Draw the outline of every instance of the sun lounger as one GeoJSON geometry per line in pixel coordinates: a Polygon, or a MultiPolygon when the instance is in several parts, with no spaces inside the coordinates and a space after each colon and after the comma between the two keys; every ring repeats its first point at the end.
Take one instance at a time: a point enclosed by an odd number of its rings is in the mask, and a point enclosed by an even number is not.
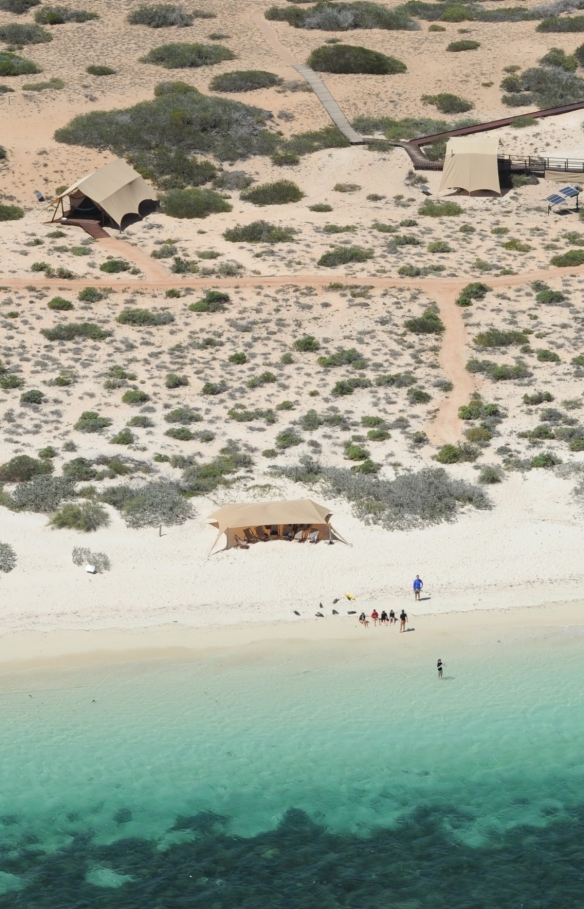
{"type": "Polygon", "coordinates": [[[254,543],[258,541],[257,536],[253,532],[251,528],[247,528],[243,530],[243,532],[247,543],[254,543]]]}
{"type": "Polygon", "coordinates": [[[236,534],[234,537],[236,547],[241,548],[245,548],[245,549],[249,548],[249,543],[245,540],[240,537],[236,534]]]}
{"type": "Polygon", "coordinates": [[[261,541],[265,541],[269,540],[269,536],[266,533],[263,527],[257,527],[256,526],[255,531],[258,537],[261,541]]]}
{"type": "Polygon", "coordinates": [[[319,532],[318,530],[314,530],[309,533],[308,538],[308,542],[311,543],[317,543],[319,538],[319,532]]]}
{"type": "Polygon", "coordinates": [[[294,540],[298,542],[305,542],[307,538],[308,532],[308,531],[305,527],[304,529],[300,529],[294,536],[294,540]]]}

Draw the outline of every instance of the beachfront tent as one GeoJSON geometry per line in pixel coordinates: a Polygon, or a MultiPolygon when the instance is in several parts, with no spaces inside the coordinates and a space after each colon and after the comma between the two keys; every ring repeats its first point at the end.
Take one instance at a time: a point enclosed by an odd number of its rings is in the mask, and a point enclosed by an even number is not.
{"type": "Polygon", "coordinates": [[[63,217],[79,220],[98,220],[101,224],[108,217],[121,229],[123,218],[130,214],[141,215],[140,207],[146,202],[155,202],[155,194],[140,175],[122,159],[118,159],[77,181],[54,199],[55,211],[52,220],[56,220],[60,205],[63,217]],[[69,208],[66,212],[64,201],[67,197],[69,208]]]}
{"type": "Polygon", "coordinates": [[[448,189],[461,189],[471,193],[478,191],[489,190],[501,194],[498,169],[498,152],[499,140],[496,136],[476,135],[460,137],[453,137],[448,140],[439,192],[448,189]]]}
{"type": "Polygon", "coordinates": [[[321,536],[328,538],[333,534],[340,539],[344,539],[334,529],[330,523],[331,512],[329,508],[314,502],[310,499],[232,504],[225,505],[209,516],[208,521],[220,531],[210,552],[215,549],[220,537],[224,534],[226,538],[225,550],[237,545],[235,537],[244,538],[244,531],[255,528],[270,528],[270,535],[275,538],[283,538],[284,529],[300,525],[309,530],[319,530],[321,536]]]}

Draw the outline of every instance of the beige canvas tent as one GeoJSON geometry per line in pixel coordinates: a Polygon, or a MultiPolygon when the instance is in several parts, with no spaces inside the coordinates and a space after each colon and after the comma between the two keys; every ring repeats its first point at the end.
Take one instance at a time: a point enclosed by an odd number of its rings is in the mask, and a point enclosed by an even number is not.
{"type": "Polygon", "coordinates": [[[55,205],[54,220],[61,216],[81,220],[86,219],[99,220],[102,224],[106,215],[121,229],[123,218],[130,214],[139,215],[142,203],[155,200],[154,192],[139,174],[122,159],[118,159],[78,181],[61,193],[52,201],[55,205]],[[64,207],[68,199],[68,210],[64,207]]]}
{"type": "Polygon", "coordinates": [[[501,194],[498,170],[498,155],[499,139],[491,135],[472,135],[470,136],[450,138],[447,145],[441,182],[439,192],[450,189],[462,189],[470,193],[483,190],[489,190],[501,194]]]}
{"type": "Polygon", "coordinates": [[[334,529],[330,523],[331,513],[330,509],[309,499],[231,504],[225,505],[209,516],[208,522],[220,531],[210,552],[214,551],[221,536],[225,534],[226,540],[225,550],[237,545],[236,537],[244,540],[256,530],[261,529],[260,539],[290,539],[295,528],[302,528],[307,532],[318,529],[320,539],[327,539],[334,537],[346,542],[334,529]]]}

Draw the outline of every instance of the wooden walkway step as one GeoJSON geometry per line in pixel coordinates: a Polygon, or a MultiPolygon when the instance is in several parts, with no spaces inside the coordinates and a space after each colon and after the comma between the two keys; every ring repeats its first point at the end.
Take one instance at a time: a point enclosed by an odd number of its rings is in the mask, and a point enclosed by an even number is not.
{"type": "Polygon", "coordinates": [[[311,87],[316,96],[327,112],[332,121],[348,140],[352,144],[364,144],[364,137],[357,132],[352,126],[320,76],[315,73],[312,68],[305,64],[293,64],[293,68],[304,78],[311,87]]]}
{"type": "Polygon", "coordinates": [[[96,239],[110,238],[110,236],[97,221],[88,219],[64,219],[66,220],[58,222],[63,226],[75,226],[80,227],[93,238],[96,239]]]}

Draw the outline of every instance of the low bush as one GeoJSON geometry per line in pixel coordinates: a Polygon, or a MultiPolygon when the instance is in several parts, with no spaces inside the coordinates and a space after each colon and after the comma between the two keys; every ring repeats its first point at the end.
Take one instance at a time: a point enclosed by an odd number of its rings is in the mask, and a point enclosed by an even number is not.
{"type": "Polygon", "coordinates": [[[37,92],[51,90],[60,90],[64,88],[65,84],[60,78],[52,78],[48,80],[34,83],[22,84],[22,91],[32,91],[37,92]]]}
{"type": "Polygon", "coordinates": [[[200,413],[187,406],[182,406],[166,413],[164,418],[166,422],[173,423],[179,423],[183,425],[189,425],[194,422],[198,422],[203,419],[200,413]]]}
{"type": "Polygon", "coordinates": [[[324,368],[332,368],[344,366],[350,366],[355,369],[360,370],[365,369],[367,365],[367,361],[361,352],[354,348],[349,349],[339,349],[333,355],[319,357],[317,363],[324,368]]]}
{"type": "Polygon", "coordinates": [[[553,395],[549,392],[536,392],[531,394],[526,393],[523,397],[523,402],[528,405],[535,406],[547,402],[552,402],[554,399],[553,395]]]}
{"type": "Polygon", "coordinates": [[[155,425],[153,421],[148,417],[144,415],[137,415],[128,420],[127,426],[131,427],[142,428],[151,428],[155,425]]]}
{"type": "Polygon", "coordinates": [[[551,260],[551,264],[557,267],[574,267],[584,264],[584,249],[570,249],[566,253],[554,256],[551,260]]]}
{"type": "Polygon", "coordinates": [[[503,475],[501,469],[496,466],[486,465],[481,468],[478,477],[478,482],[484,485],[493,485],[502,482],[503,475]]]}
{"type": "Polygon", "coordinates": [[[253,377],[246,382],[246,386],[251,389],[264,386],[264,385],[274,383],[277,381],[277,376],[273,373],[269,371],[265,371],[257,376],[253,377]]]}
{"type": "Polygon", "coordinates": [[[21,207],[14,205],[0,203],[0,222],[5,221],[11,221],[18,220],[24,217],[24,211],[21,207]]]}
{"type": "Polygon", "coordinates": [[[369,452],[359,444],[355,443],[348,443],[345,448],[344,455],[345,459],[355,461],[366,461],[369,457],[369,452]]]}
{"type": "Polygon", "coordinates": [[[562,292],[547,288],[540,291],[536,294],[536,302],[546,305],[554,305],[562,302],[566,300],[566,295],[562,292]]]}
{"type": "Polygon", "coordinates": [[[476,346],[487,348],[498,348],[521,344],[525,344],[529,342],[529,336],[523,332],[518,330],[503,330],[492,327],[474,337],[473,342],[476,346]]]}
{"type": "Polygon", "coordinates": [[[171,189],[162,196],[160,201],[163,212],[171,217],[182,219],[205,218],[213,213],[228,212],[232,210],[232,205],[228,202],[218,193],[210,189],[191,188],[182,189],[171,189]]]}
{"type": "Polygon", "coordinates": [[[551,33],[562,33],[566,32],[571,33],[584,31],[584,16],[561,17],[555,16],[551,16],[540,21],[536,29],[538,32],[551,33]]]}
{"type": "Polygon", "coordinates": [[[210,382],[205,382],[201,389],[201,394],[211,396],[215,396],[223,393],[227,390],[227,386],[225,382],[214,383],[210,382]]]}
{"type": "Polygon", "coordinates": [[[503,248],[507,250],[515,251],[523,253],[530,251],[532,248],[530,245],[516,238],[513,238],[503,243],[503,248]]]}
{"type": "Polygon", "coordinates": [[[229,409],[228,414],[229,418],[237,422],[251,422],[257,420],[264,420],[268,424],[272,424],[276,422],[276,415],[273,410],[269,409],[265,410],[258,408],[251,410],[246,408],[241,405],[237,405],[229,409]]]}
{"type": "Polygon", "coordinates": [[[510,94],[503,96],[502,101],[509,106],[524,106],[530,104],[536,104],[540,107],[548,107],[570,103],[580,99],[584,90],[584,81],[573,73],[556,66],[544,66],[532,67],[519,74],[514,74],[507,77],[501,82],[501,88],[510,94]]]}
{"type": "Polygon", "coordinates": [[[0,10],[18,15],[22,15],[26,13],[31,9],[40,4],[40,0],[0,0],[0,10]]]}
{"type": "Polygon", "coordinates": [[[0,76],[5,77],[35,74],[43,71],[34,62],[21,57],[11,52],[3,51],[0,54],[0,76]]]}
{"type": "Polygon", "coordinates": [[[105,65],[89,65],[86,69],[86,73],[95,76],[99,77],[103,77],[116,74],[117,71],[113,68],[109,66],[105,65]]]}
{"type": "Polygon", "coordinates": [[[14,549],[8,544],[0,543],[0,572],[8,573],[16,567],[17,559],[14,549]]]}
{"type": "Polygon", "coordinates": [[[357,388],[368,388],[372,386],[371,382],[367,377],[359,376],[336,382],[331,391],[331,394],[336,397],[341,396],[347,396],[352,395],[357,388]]]}
{"type": "Polygon", "coordinates": [[[264,220],[259,220],[243,226],[238,225],[232,228],[227,229],[223,234],[225,239],[231,242],[264,243],[272,244],[293,241],[297,232],[295,229],[276,226],[264,220]]]}
{"type": "Polygon", "coordinates": [[[325,203],[317,203],[309,207],[309,210],[314,212],[321,213],[330,212],[333,210],[332,206],[325,203]]]}
{"type": "Polygon", "coordinates": [[[196,436],[187,426],[182,426],[180,427],[172,427],[165,431],[165,435],[179,441],[192,441],[196,436]]]}
{"type": "Polygon", "coordinates": [[[20,388],[24,385],[24,380],[22,377],[8,371],[0,361],[0,388],[3,390],[8,390],[20,388]]]}
{"type": "Polygon", "coordinates": [[[457,298],[456,303],[458,306],[465,307],[471,306],[475,300],[482,300],[491,289],[490,287],[482,282],[472,282],[464,287],[457,298]]]}
{"type": "Polygon", "coordinates": [[[74,309],[74,305],[69,301],[59,296],[58,296],[51,299],[47,304],[48,308],[52,310],[63,311],[69,311],[74,309]]]}
{"type": "Polygon", "coordinates": [[[172,313],[166,312],[155,312],[145,309],[125,309],[117,316],[116,321],[121,324],[140,327],[145,326],[157,326],[166,325],[174,322],[175,318],[172,313]]]}
{"type": "Polygon", "coordinates": [[[79,567],[83,567],[91,564],[97,573],[102,573],[111,569],[111,563],[109,557],[104,553],[97,553],[93,552],[87,548],[81,547],[74,547],[72,553],[72,560],[75,565],[79,567]]]}
{"type": "Polygon", "coordinates": [[[99,18],[98,14],[85,10],[73,9],[63,6],[43,6],[42,9],[35,13],[35,20],[38,24],[45,25],[54,25],[65,24],[71,22],[81,23],[99,18]]]}
{"type": "Polygon", "coordinates": [[[226,304],[230,302],[230,298],[227,293],[213,290],[209,290],[202,299],[189,305],[189,310],[195,312],[219,312],[224,310],[226,304]]]}
{"type": "Polygon", "coordinates": [[[264,184],[242,192],[241,197],[243,200],[259,206],[286,204],[300,201],[304,197],[304,193],[300,189],[293,181],[287,180],[280,180],[272,183],[264,184]]]}
{"type": "Polygon", "coordinates": [[[124,428],[110,439],[111,444],[127,445],[131,445],[135,442],[136,438],[132,432],[128,428],[124,428]]]}
{"type": "Polygon", "coordinates": [[[224,73],[214,77],[211,81],[209,86],[211,90],[220,92],[233,93],[245,92],[268,88],[280,84],[282,80],[274,74],[263,70],[245,70],[243,71],[235,71],[224,73]]]}
{"type": "Polygon", "coordinates": [[[169,43],[150,50],[145,56],[141,58],[140,62],[154,64],[169,69],[176,69],[195,68],[218,64],[225,61],[235,59],[235,55],[230,49],[218,44],[212,45],[180,43],[169,43]]]}
{"type": "Polygon", "coordinates": [[[367,433],[367,439],[374,442],[381,441],[385,441],[391,437],[390,432],[383,429],[376,428],[370,429],[367,433]]]}
{"type": "Polygon", "coordinates": [[[246,453],[241,451],[236,444],[232,443],[221,449],[219,455],[208,462],[198,462],[185,467],[182,477],[182,485],[188,495],[207,495],[219,487],[229,485],[232,477],[244,470],[250,469],[253,465],[252,458],[246,453]]]}
{"type": "Polygon", "coordinates": [[[337,247],[323,254],[316,263],[320,266],[329,268],[352,263],[365,262],[374,257],[374,252],[357,246],[345,246],[341,247],[337,247]]]}
{"type": "Polygon", "coordinates": [[[52,41],[52,35],[37,25],[13,23],[0,26],[0,41],[7,44],[21,46],[40,44],[52,41]]]}
{"type": "Polygon", "coordinates": [[[406,320],[404,324],[406,329],[411,332],[419,334],[441,334],[445,329],[444,324],[437,313],[431,310],[426,310],[421,317],[414,317],[406,320]]]}
{"type": "Polygon", "coordinates": [[[486,375],[494,381],[504,381],[521,379],[531,377],[532,373],[524,363],[517,363],[513,365],[503,364],[497,364],[491,361],[485,360],[480,361],[474,358],[469,360],[466,367],[469,372],[474,373],[481,373],[486,375]]]}
{"type": "Polygon", "coordinates": [[[103,417],[96,412],[90,411],[84,411],[74,425],[74,429],[81,432],[90,433],[97,433],[110,426],[113,421],[109,418],[103,417]]]}
{"type": "Polygon", "coordinates": [[[248,362],[248,359],[245,353],[241,352],[236,352],[228,357],[228,362],[237,365],[242,365],[248,362]]]}
{"type": "Polygon", "coordinates": [[[309,66],[315,71],[342,74],[367,74],[386,75],[406,72],[407,68],[402,61],[379,52],[362,47],[343,44],[324,45],[312,51],[307,61],[309,66]]]}
{"type": "Polygon", "coordinates": [[[20,395],[20,403],[24,405],[41,405],[47,399],[43,392],[37,389],[31,389],[20,395]]]}
{"type": "Polygon", "coordinates": [[[300,157],[296,153],[289,151],[282,152],[277,152],[271,156],[272,163],[278,166],[297,166],[300,162],[300,157]]]}
{"type": "Polygon", "coordinates": [[[531,458],[530,465],[533,468],[540,468],[549,469],[559,465],[563,462],[560,457],[551,452],[543,452],[531,458]]]}
{"type": "Polygon", "coordinates": [[[93,287],[87,287],[79,292],[78,299],[83,302],[89,302],[94,303],[106,298],[108,294],[93,287]]]}
{"type": "Polygon", "coordinates": [[[538,349],[537,354],[537,360],[541,362],[560,362],[560,356],[556,352],[545,349],[538,349]]]}
{"type": "Polygon", "coordinates": [[[364,0],[338,3],[322,1],[305,10],[295,5],[287,8],[271,7],[266,11],[265,16],[268,20],[285,21],[296,28],[317,29],[327,31],[343,31],[361,29],[411,30],[418,27],[411,18],[405,6],[389,9],[381,4],[364,0]]]}
{"type": "Polygon", "coordinates": [[[407,394],[408,396],[408,400],[412,405],[428,403],[432,397],[429,393],[419,388],[410,388],[407,394]]]}
{"type": "Polygon", "coordinates": [[[428,244],[427,248],[429,253],[448,253],[453,251],[447,242],[443,241],[433,241],[428,244]]]}
{"type": "Polygon", "coordinates": [[[144,25],[151,28],[186,27],[191,26],[194,18],[192,14],[187,12],[180,6],[163,3],[150,6],[143,5],[132,11],[128,16],[128,22],[132,25],[144,25]]]}
{"type": "Polygon", "coordinates": [[[577,69],[578,63],[576,56],[572,55],[567,55],[563,49],[557,48],[551,48],[549,52],[539,61],[543,66],[557,67],[568,72],[573,72],[577,69]]]}
{"type": "Polygon", "coordinates": [[[436,95],[422,95],[422,101],[428,104],[435,106],[440,112],[449,114],[466,112],[474,108],[473,103],[464,99],[459,96],[449,93],[440,93],[436,95]]]}
{"type": "Polygon", "coordinates": [[[126,260],[121,259],[111,258],[100,265],[100,270],[106,273],[113,274],[125,272],[130,270],[131,266],[126,260]]]}
{"type": "Polygon", "coordinates": [[[166,377],[165,382],[165,386],[170,389],[173,389],[189,385],[188,377],[184,376],[180,376],[173,373],[169,373],[166,377]]]}
{"type": "Polygon", "coordinates": [[[466,443],[460,443],[456,445],[452,444],[446,444],[441,447],[435,457],[438,462],[444,464],[451,464],[465,462],[472,462],[476,460],[480,453],[474,445],[466,443]]]}
{"type": "Polygon", "coordinates": [[[47,474],[37,476],[28,481],[19,483],[12,494],[10,506],[13,510],[49,514],[56,510],[63,500],[74,497],[75,492],[75,482],[68,477],[55,477],[47,474]]]}
{"type": "Polygon", "coordinates": [[[93,532],[100,528],[109,524],[109,517],[106,511],[101,505],[91,502],[85,502],[81,504],[66,503],[55,513],[49,523],[53,527],[57,529],[73,529],[85,532],[93,532]]]}
{"type": "Polygon", "coordinates": [[[399,388],[404,387],[408,387],[415,384],[416,380],[413,375],[398,373],[396,374],[390,374],[378,376],[375,381],[376,386],[383,387],[395,387],[399,388]]]}
{"type": "Polygon", "coordinates": [[[317,352],[320,348],[320,344],[314,336],[310,335],[306,335],[296,340],[293,345],[295,349],[301,352],[317,352]]]}
{"type": "Polygon", "coordinates": [[[124,394],[122,398],[123,403],[131,405],[137,405],[147,403],[150,399],[150,395],[139,389],[129,389],[124,394]]]}
{"type": "Polygon", "coordinates": [[[68,341],[80,339],[86,339],[96,341],[104,340],[111,336],[112,332],[104,330],[99,326],[94,323],[88,322],[82,323],[67,323],[56,326],[50,329],[41,329],[41,333],[48,341],[68,341]]]}
{"type": "Polygon", "coordinates": [[[417,211],[420,215],[439,218],[444,217],[450,217],[457,216],[463,213],[463,209],[458,203],[451,201],[435,201],[427,198],[417,211]]]}
{"type": "Polygon", "coordinates": [[[275,440],[277,448],[285,450],[286,449],[297,446],[303,442],[303,438],[297,433],[293,429],[289,428],[278,433],[275,440]]]}
{"type": "Polygon", "coordinates": [[[450,43],[447,47],[446,50],[450,52],[459,52],[473,50],[480,48],[480,43],[476,41],[469,39],[462,39],[450,43]]]}
{"type": "Polygon", "coordinates": [[[52,473],[54,469],[53,464],[51,460],[33,458],[27,455],[19,455],[14,457],[0,466],[0,483],[21,483],[31,480],[35,477],[52,473]]]}
{"type": "Polygon", "coordinates": [[[191,504],[183,497],[177,484],[163,480],[155,480],[139,488],[123,487],[123,496],[119,499],[121,512],[129,527],[134,528],[163,525],[170,526],[182,524],[194,514],[191,504]]]}

